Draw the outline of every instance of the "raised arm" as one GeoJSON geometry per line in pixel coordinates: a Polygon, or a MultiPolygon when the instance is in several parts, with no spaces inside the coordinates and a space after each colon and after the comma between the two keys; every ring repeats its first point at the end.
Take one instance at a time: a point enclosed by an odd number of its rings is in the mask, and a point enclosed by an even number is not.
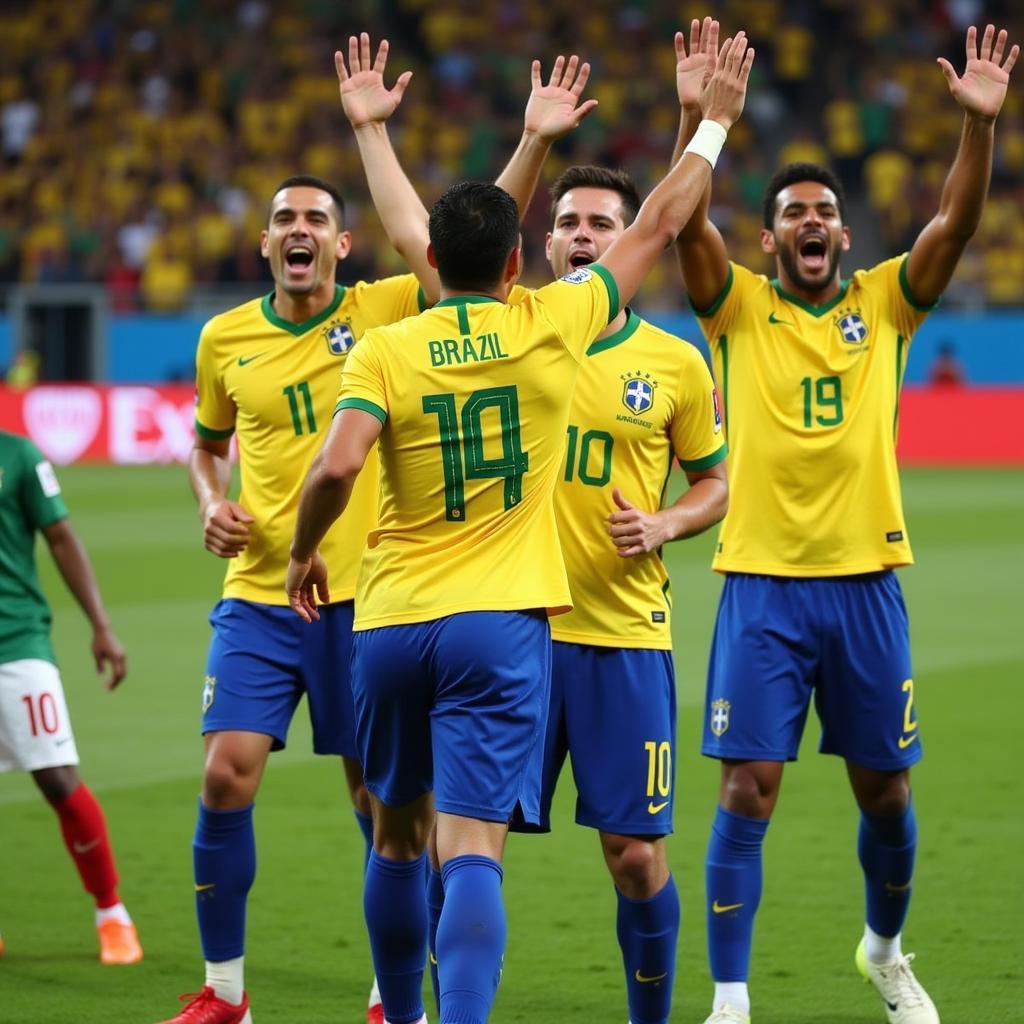
{"type": "MultiPolygon", "coordinates": [[[[708,217],[711,194],[710,180],[691,217],[676,239],[676,253],[685,285],[695,307],[700,311],[709,308],[721,292],[728,275],[728,254],[720,233],[708,217]]],[[[691,22],[689,55],[682,32],[675,35],[677,93],[681,107],[679,130],[671,166],[677,163],[696,131],[701,119],[700,93],[708,61],[717,59],[718,51],[719,23],[707,16],[702,22],[695,19],[691,22]]]]}
{"type": "Polygon", "coordinates": [[[548,83],[542,84],[540,60],[533,60],[531,67],[531,92],[525,109],[523,134],[515,153],[495,183],[515,199],[522,219],[525,215],[536,188],[543,165],[554,141],[576,128],[597,105],[597,100],[579,101],[590,74],[590,63],[579,64],[577,55],[571,55],[567,61],[561,54],[555,61],[548,83]]]}
{"type": "Polygon", "coordinates": [[[634,221],[604,254],[599,262],[611,272],[617,284],[620,308],[627,304],[654,263],[666,247],[671,244],[691,217],[710,180],[711,170],[718,151],[709,150],[709,140],[716,139],[719,148],[728,130],[742,112],[754,50],[748,48],[745,34],[741,30],[734,39],[727,40],[718,56],[713,74],[700,92],[700,103],[703,121],[688,150],[648,196],[634,221]]]}
{"type": "Polygon", "coordinates": [[[376,56],[372,60],[369,34],[350,37],[348,66],[341,51],[334,53],[342,107],[353,129],[373,202],[390,241],[418,279],[426,297],[427,304],[431,305],[439,299],[440,288],[436,270],[430,266],[426,254],[428,243],[428,213],[398,160],[387,131],[386,122],[398,107],[412,76],[411,70],[401,74],[390,91],[384,85],[384,76],[389,48],[388,40],[381,40],[376,56]]]}
{"type": "Polygon", "coordinates": [[[962,77],[958,77],[952,65],[943,58],[937,58],[953,96],[964,111],[964,122],[959,147],[943,188],[938,212],[920,233],[910,252],[906,282],[915,301],[926,306],[933,304],[945,289],[967,244],[979,224],[987,194],[991,173],[995,120],[1005,100],[1010,74],[1021,49],[1015,44],[1004,59],[1008,33],[1003,29],[996,35],[995,26],[988,24],[978,51],[976,27],[970,26],[966,39],[966,67],[962,77]]]}

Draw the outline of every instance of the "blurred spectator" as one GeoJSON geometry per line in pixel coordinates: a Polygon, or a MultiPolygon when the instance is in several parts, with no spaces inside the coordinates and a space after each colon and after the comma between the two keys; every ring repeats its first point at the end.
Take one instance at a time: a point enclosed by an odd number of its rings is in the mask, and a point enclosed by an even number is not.
{"type": "Polygon", "coordinates": [[[928,369],[928,383],[933,386],[949,387],[962,385],[967,380],[963,367],[956,357],[954,345],[947,340],[939,343],[935,357],[928,369]]]}
{"type": "Polygon", "coordinates": [[[37,384],[40,360],[37,352],[27,349],[21,349],[15,357],[14,361],[5,374],[5,382],[8,387],[14,390],[26,390],[37,384]]]}

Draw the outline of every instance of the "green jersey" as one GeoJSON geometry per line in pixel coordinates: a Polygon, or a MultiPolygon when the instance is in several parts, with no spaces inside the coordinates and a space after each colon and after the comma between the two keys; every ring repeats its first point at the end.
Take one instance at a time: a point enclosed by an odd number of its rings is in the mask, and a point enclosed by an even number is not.
{"type": "Polygon", "coordinates": [[[50,636],[51,613],[41,588],[36,567],[34,552],[36,532],[68,515],[53,468],[33,443],[24,438],[0,430],[0,664],[17,660],[35,658],[55,662],[50,636]]]}

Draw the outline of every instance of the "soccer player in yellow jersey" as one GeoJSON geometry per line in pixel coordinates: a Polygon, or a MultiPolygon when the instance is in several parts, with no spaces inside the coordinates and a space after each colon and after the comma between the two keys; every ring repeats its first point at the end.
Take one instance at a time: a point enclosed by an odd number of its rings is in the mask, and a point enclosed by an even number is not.
{"type": "MultiPolygon", "coordinates": [[[[331,417],[342,369],[366,329],[399,320],[424,308],[425,295],[413,273],[345,288],[335,283],[337,265],[351,249],[341,196],[329,183],[307,175],[288,178],[275,191],[260,245],[274,277],[274,291],[211,319],[202,330],[197,356],[196,442],[189,468],[209,551],[229,560],[223,594],[211,617],[213,633],[202,696],[202,722],[207,755],[194,844],[196,905],[206,969],[204,990],[173,1018],[174,1024],[247,1024],[250,1018],[243,980],[245,908],[255,872],[253,801],[270,751],[284,747],[290,720],[303,693],[307,696],[316,753],[340,754],[368,850],[373,825],[355,745],[352,697],[347,675],[357,567],[367,533],[377,524],[377,459],[373,453],[347,512],[324,540],[321,550],[333,570],[334,592],[316,627],[306,630],[288,609],[283,588],[300,487],[331,417]],[[242,487],[237,502],[228,498],[230,438],[237,433],[242,487]]],[[[426,228],[409,223],[409,261],[435,299],[436,276],[425,260],[426,228]]],[[[353,123],[361,118],[359,82],[354,85],[342,79],[342,104],[353,123]]],[[[409,74],[384,96],[397,106],[409,74]]],[[[379,999],[372,996],[367,1020],[382,1020],[379,999]]]]}
{"type": "MultiPolygon", "coordinates": [[[[563,468],[555,492],[556,522],[575,608],[552,620],[552,679],[541,789],[541,828],[549,830],[551,801],[567,753],[578,791],[576,822],[597,830],[617,896],[616,932],[623,956],[630,1021],[663,1024],[670,1015],[680,913],[678,894],[666,860],[665,838],[672,830],[676,708],[669,581],[660,553],[663,543],[699,533],[723,518],[728,503],[721,416],[710,373],[697,348],[650,325],[627,306],[585,349],[571,408],[563,468]],[[662,509],[672,457],[678,456],[691,486],[674,505],[662,509]]],[[[621,171],[586,166],[568,168],[551,187],[552,226],[546,241],[547,257],[557,277],[598,260],[635,217],[640,202],[630,177],[621,171]]],[[[519,178],[511,165],[501,178],[519,178]]]]}
{"type": "MultiPolygon", "coordinates": [[[[715,991],[710,1024],[749,1022],[748,970],[753,921],[761,894],[761,847],[787,762],[795,758],[812,695],[822,724],[821,750],[844,758],[861,815],[858,851],[865,878],[866,925],[856,964],[881,994],[890,1024],[938,1024],[937,1010],[913,974],[899,941],[910,898],[916,835],[908,769],[922,756],[905,611],[894,569],[912,561],[900,499],[895,447],[901,380],[912,335],[946,287],[982,213],[990,175],[994,126],[1019,49],[989,25],[979,44],[974,27],[967,32],[967,65],[961,78],[943,58],[938,63],[964,115],[963,134],[936,213],[907,253],[844,280],[839,257],[851,244],[840,184],[828,170],[804,163],[781,168],[765,190],[762,248],[776,259],[777,278],[771,281],[729,261],[719,231],[708,221],[708,195],[677,240],[683,278],[714,356],[730,451],[730,509],[723,523],[714,568],[726,575],[710,658],[703,752],[722,761],[719,803],[706,861],[709,950],[715,991]]],[[[691,62],[677,36],[682,145],[696,124],[702,61],[691,62]]]]}
{"type": "Polygon", "coordinates": [[[550,668],[550,637],[546,616],[572,606],[551,503],[556,480],[564,473],[565,440],[573,387],[584,352],[635,291],[646,272],[693,212],[695,187],[703,191],[726,131],[741,110],[753,54],[742,35],[726,44],[700,100],[705,119],[683,158],[643,205],[635,221],[595,264],[577,269],[513,306],[505,304],[520,267],[517,206],[498,186],[469,182],[450,188],[430,212],[430,252],[440,274],[442,299],[435,308],[400,324],[368,332],[345,369],[335,423],[304,487],[288,575],[288,599],[301,617],[314,620],[328,583],[317,545],[349,500],[367,453],[379,438],[381,465],[380,523],[370,536],[359,577],[353,658],[357,740],[374,814],[374,848],[367,871],[364,904],[386,1020],[407,1024],[422,1019],[421,985],[427,927],[422,901],[422,860],[436,805],[436,842],[446,896],[437,934],[441,1024],[484,1024],[493,1001],[505,945],[500,866],[509,817],[518,806],[527,822],[538,823],[541,743],[550,668]]]}

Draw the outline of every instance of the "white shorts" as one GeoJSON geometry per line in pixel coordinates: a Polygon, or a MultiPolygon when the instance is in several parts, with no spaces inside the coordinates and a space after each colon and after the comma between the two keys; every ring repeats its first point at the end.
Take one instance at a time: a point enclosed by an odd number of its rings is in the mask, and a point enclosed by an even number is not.
{"type": "Polygon", "coordinates": [[[77,765],[79,760],[59,673],[55,665],[42,659],[26,659],[0,664],[0,773],[14,770],[30,772],[52,767],[77,765]]]}

